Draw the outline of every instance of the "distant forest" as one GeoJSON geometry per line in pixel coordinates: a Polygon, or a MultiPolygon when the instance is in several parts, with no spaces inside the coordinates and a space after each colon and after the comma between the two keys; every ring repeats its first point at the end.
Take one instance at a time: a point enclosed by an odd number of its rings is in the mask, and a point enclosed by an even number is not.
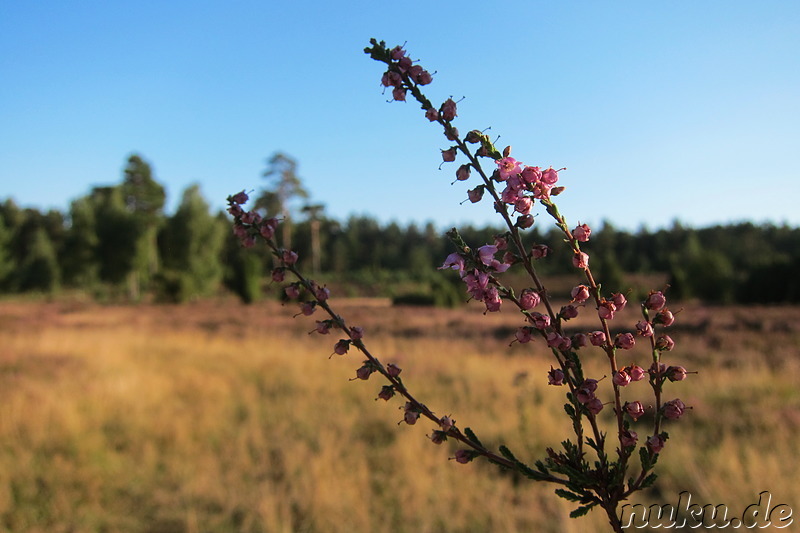
{"type": "MultiPolygon", "coordinates": [[[[150,165],[138,155],[131,155],[119,185],[95,188],[86,196],[73,200],[66,212],[20,208],[11,198],[0,203],[0,292],[7,295],[30,293],[57,295],[68,293],[85,294],[101,301],[150,301],[181,302],[231,293],[248,302],[281,294],[271,282],[272,259],[263,248],[243,250],[231,232],[231,219],[223,212],[212,213],[197,184],[186,189],[174,214],[164,214],[165,190],[153,177],[150,165]]],[[[712,303],[800,303],[800,229],[786,226],[741,224],[700,228],[688,228],[676,223],[667,229],[621,232],[608,222],[595,229],[590,241],[583,248],[590,254],[593,270],[606,288],[625,291],[637,276],[659,274],[667,281],[672,298],[695,298],[712,303]]],[[[431,225],[382,224],[367,216],[353,216],[343,222],[325,217],[323,206],[306,204],[300,209],[289,209],[290,200],[301,201],[309,197],[296,175],[296,162],[279,152],[271,157],[265,176],[269,183],[255,203],[272,215],[279,213],[288,220],[278,235],[284,244],[300,253],[302,267],[320,280],[343,290],[346,294],[387,296],[410,303],[453,305],[467,298],[454,273],[435,270],[454,248],[442,231],[431,225]]],[[[526,233],[528,242],[551,246],[552,254],[538,262],[540,273],[550,275],[575,274],[568,249],[545,215],[526,233]]],[[[466,242],[477,247],[491,242],[499,227],[459,227],[466,242]]]]}

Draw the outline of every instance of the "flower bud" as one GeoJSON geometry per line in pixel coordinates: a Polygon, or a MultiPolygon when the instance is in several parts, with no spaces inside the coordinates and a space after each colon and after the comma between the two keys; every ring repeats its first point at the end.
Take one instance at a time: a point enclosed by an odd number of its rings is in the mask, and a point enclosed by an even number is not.
{"type": "Polygon", "coordinates": [[[406,99],[406,95],[407,91],[404,87],[400,86],[399,87],[395,87],[392,92],[393,99],[396,101],[405,101],[406,99]]]}
{"type": "Polygon", "coordinates": [[[620,293],[613,293],[611,299],[615,306],[617,311],[622,311],[625,307],[627,303],[626,297],[620,293]]]}
{"type": "Polygon", "coordinates": [[[365,364],[357,370],[356,375],[358,379],[365,380],[369,379],[370,375],[375,371],[370,364],[365,364]]]}
{"type": "Polygon", "coordinates": [[[533,312],[529,318],[529,319],[536,329],[543,330],[550,325],[550,316],[542,314],[537,312],[533,312]]]}
{"type": "Polygon", "coordinates": [[[680,418],[684,413],[686,408],[685,404],[679,399],[675,399],[665,403],[663,407],[663,413],[666,418],[673,420],[680,418]]]}
{"type": "Polygon", "coordinates": [[[392,398],[395,394],[394,387],[390,385],[385,385],[387,386],[383,386],[377,398],[384,399],[382,400],[387,401],[392,398]]]}
{"type": "Polygon", "coordinates": [[[632,402],[625,402],[623,409],[635,422],[643,415],[645,411],[643,406],[640,401],[636,401],[632,402]]]}
{"type": "Polygon", "coordinates": [[[617,307],[612,301],[602,298],[599,304],[598,309],[598,315],[601,319],[606,320],[611,320],[614,318],[617,307]]]}
{"type": "Polygon", "coordinates": [[[347,353],[349,349],[351,340],[346,339],[341,339],[334,345],[334,353],[339,355],[343,355],[347,353]]]}
{"type": "Polygon", "coordinates": [[[593,415],[597,415],[603,408],[603,404],[602,401],[595,397],[585,403],[587,408],[593,415]]]}
{"type": "Polygon", "coordinates": [[[575,252],[573,256],[572,262],[574,267],[576,268],[585,270],[588,269],[589,257],[586,253],[582,252],[575,252]]]}
{"type": "Polygon", "coordinates": [[[578,308],[571,304],[567,304],[561,308],[559,315],[565,320],[569,320],[574,318],[578,316],[578,308]]]}
{"type": "Polygon", "coordinates": [[[572,336],[572,344],[575,349],[585,347],[588,343],[588,338],[587,334],[583,333],[578,333],[572,336]]]}
{"type": "Polygon", "coordinates": [[[591,228],[586,224],[581,224],[572,230],[572,235],[575,240],[581,242],[587,242],[591,234],[591,228]]]}
{"type": "Polygon", "coordinates": [[[595,331],[591,333],[590,332],[589,337],[590,343],[594,346],[599,346],[597,347],[603,346],[606,341],[606,334],[602,331],[595,331]]]}
{"type": "Polygon", "coordinates": [[[524,344],[525,343],[530,342],[532,338],[531,329],[525,326],[518,328],[515,334],[515,337],[517,341],[524,344]]]}
{"type": "Polygon", "coordinates": [[[471,170],[471,164],[465,164],[460,166],[456,173],[456,179],[459,181],[464,181],[470,178],[471,170]]]}
{"type": "Polygon", "coordinates": [[[666,370],[667,378],[672,382],[685,380],[687,373],[686,369],[682,366],[671,366],[666,370]]]}
{"type": "Polygon", "coordinates": [[[300,291],[297,285],[293,283],[288,286],[284,289],[284,292],[289,299],[294,300],[300,297],[300,291]]]}
{"type": "Polygon", "coordinates": [[[246,192],[244,190],[234,195],[228,197],[229,202],[237,204],[245,204],[249,198],[246,192]]]}
{"type": "Polygon", "coordinates": [[[473,189],[468,191],[468,197],[471,203],[475,203],[479,202],[482,198],[484,194],[485,190],[485,186],[481,185],[473,189]]]}
{"type": "Polygon", "coordinates": [[[655,346],[660,351],[670,351],[674,348],[675,344],[669,335],[662,335],[657,338],[655,346]]]}
{"type": "Polygon", "coordinates": [[[397,378],[401,372],[402,371],[398,366],[393,363],[389,363],[386,367],[387,374],[393,378],[397,378]]]}
{"type": "Polygon", "coordinates": [[[281,254],[281,259],[284,264],[289,265],[293,265],[297,262],[298,258],[298,254],[296,252],[289,250],[283,250],[281,254]]]}
{"type": "Polygon", "coordinates": [[[646,373],[644,369],[639,366],[634,364],[629,367],[627,367],[627,371],[630,376],[632,381],[640,381],[645,377],[646,373]]]}
{"type": "Polygon", "coordinates": [[[627,350],[632,348],[635,344],[635,339],[631,333],[619,333],[615,338],[615,346],[618,348],[627,350]]]}
{"type": "Polygon", "coordinates": [[[462,464],[466,464],[472,461],[476,457],[477,453],[473,451],[464,449],[458,449],[455,454],[455,459],[458,463],[462,464]]]}
{"type": "Polygon", "coordinates": [[[442,150],[442,158],[444,162],[451,162],[455,161],[457,148],[454,146],[446,150],[442,150]]]}
{"type": "Polygon", "coordinates": [[[590,297],[589,288],[585,285],[581,284],[573,288],[571,292],[572,301],[576,303],[582,303],[586,301],[590,297]]]}
{"type": "Polygon", "coordinates": [[[330,330],[330,321],[326,320],[327,321],[317,321],[316,324],[316,332],[322,334],[328,334],[330,330]]]}
{"type": "Polygon", "coordinates": [[[440,444],[446,440],[447,438],[446,432],[439,430],[434,430],[431,435],[430,438],[434,444],[440,444]]]}
{"type": "Polygon", "coordinates": [[[661,291],[651,291],[648,296],[644,303],[645,307],[650,310],[654,311],[658,311],[662,309],[666,304],[666,299],[664,295],[661,291]]]}
{"type": "Polygon", "coordinates": [[[638,438],[638,434],[636,432],[628,430],[624,430],[620,435],[620,444],[624,447],[635,446],[637,442],[638,438]]]}
{"type": "Polygon", "coordinates": [[[532,289],[524,289],[520,295],[519,300],[520,307],[525,310],[529,310],[535,307],[539,304],[541,300],[540,296],[536,290],[532,289]]]}
{"type": "Polygon", "coordinates": [[[622,369],[614,373],[615,374],[612,379],[613,383],[619,387],[624,387],[628,385],[631,381],[631,376],[627,373],[625,369],[622,369]]]}
{"type": "Polygon", "coordinates": [[[351,339],[355,341],[355,340],[359,340],[363,338],[364,332],[362,327],[358,326],[354,326],[349,329],[351,339]]]}
{"type": "Polygon", "coordinates": [[[531,256],[535,259],[539,259],[543,258],[547,256],[551,250],[549,246],[542,244],[536,244],[531,249],[531,256]]]}
{"type": "Polygon", "coordinates": [[[273,281],[279,283],[283,282],[285,279],[285,268],[281,267],[276,267],[278,268],[273,269],[271,276],[273,281]]]}
{"type": "Polygon", "coordinates": [[[453,419],[448,416],[443,416],[440,420],[439,424],[442,429],[442,431],[447,432],[454,426],[455,422],[453,419]]]}
{"type": "Polygon", "coordinates": [[[646,442],[647,446],[651,452],[657,454],[662,450],[665,445],[665,439],[660,435],[653,435],[648,438],[646,442]]]}
{"type": "Polygon", "coordinates": [[[435,108],[430,108],[426,111],[425,116],[429,121],[433,122],[438,120],[439,116],[438,112],[435,108]]]}
{"type": "Polygon", "coordinates": [[[640,320],[636,325],[637,333],[644,337],[651,337],[654,333],[653,328],[651,324],[645,320],[640,320]]]}
{"type": "Polygon", "coordinates": [[[551,365],[550,371],[548,373],[548,384],[550,385],[559,386],[563,385],[565,377],[563,370],[559,368],[557,369],[551,365]]]}
{"type": "Polygon", "coordinates": [[[527,215],[522,215],[518,217],[515,226],[521,229],[525,229],[529,228],[533,225],[535,220],[533,215],[529,214],[525,214],[527,215]]]}
{"type": "Polygon", "coordinates": [[[659,312],[654,320],[655,323],[660,323],[666,327],[671,326],[674,322],[674,316],[672,312],[665,308],[660,311],[659,312]]]}
{"type": "Polygon", "coordinates": [[[450,98],[443,103],[440,109],[440,113],[443,119],[448,122],[453,120],[457,115],[456,107],[456,103],[450,98]]]}
{"type": "Polygon", "coordinates": [[[457,141],[459,138],[459,133],[457,128],[450,126],[445,130],[445,136],[448,140],[453,141],[457,141]]]}

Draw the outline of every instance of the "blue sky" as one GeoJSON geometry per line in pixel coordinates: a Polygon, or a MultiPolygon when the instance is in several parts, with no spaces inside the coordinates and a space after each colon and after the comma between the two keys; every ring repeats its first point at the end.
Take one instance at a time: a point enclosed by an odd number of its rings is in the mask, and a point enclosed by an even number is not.
{"type": "Polygon", "coordinates": [[[389,103],[379,84],[382,68],[362,52],[371,36],[408,47],[411,56],[436,75],[426,93],[433,102],[462,97],[456,124],[462,132],[487,128],[525,164],[568,168],[560,177],[567,190],[558,204],[569,220],[594,224],[605,218],[624,229],[664,227],[676,220],[695,226],[746,220],[800,225],[800,171],[800,1],[552,2],[436,2],[208,1],[68,2],[43,0],[34,2],[0,2],[0,198],[10,196],[23,206],[62,209],[97,185],[119,183],[128,154],[138,153],[151,163],[173,209],[185,187],[197,181],[211,206],[222,209],[226,194],[261,187],[267,157],[277,150],[293,155],[314,202],[325,203],[328,215],[342,220],[352,213],[369,214],[385,222],[433,221],[440,227],[466,222],[481,224],[496,220],[489,203],[458,205],[466,196],[464,183],[451,184],[457,164],[440,167],[439,149],[449,145],[414,103],[389,103]]]}

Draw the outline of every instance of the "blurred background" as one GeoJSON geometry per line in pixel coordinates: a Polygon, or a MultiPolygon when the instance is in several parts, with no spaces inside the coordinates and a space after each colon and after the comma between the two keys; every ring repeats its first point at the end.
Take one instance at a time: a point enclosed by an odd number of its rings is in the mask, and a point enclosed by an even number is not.
{"type": "MultiPolygon", "coordinates": [[[[734,516],[769,490],[774,502],[800,507],[794,444],[800,433],[800,281],[800,187],[796,178],[800,82],[800,6],[791,2],[683,2],[655,5],[532,2],[384,5],[373,3],[175,2],[43,3],[0,4],[0,373],[0,531],[415,531],[605,531],[602,515],[567,520],[571,506],[543,487],[506,474],[486,464],[455,465],[455,446],[429,442],[430,427],[399,427],[401,402],[375,403],[380,383],[350,382],[361,363],[355,355],[327,360],[336,338],[309,336],[316,317],[291,319],[299,310],[282,302],[282,288],[271,281],[272,259],[264,248],[241,249],[224,211],[226,196],[244,190],[264,213],[284,218],[277,240],[299,252],[301,268],[328,287],[350,324],[364,326],[370,347],[385,363],[396,362],[426,405],[474,428],[485,443],[505,445],[532,462],[569,435],[563,392],[545,381],[552,357],[542,342],[509,345],[522,318],[508,309],[485,317],[453,272],[436,270],[454,249],[443,233],[455,224],[472,247],[492,242],[500,221],[489,202],[465,203],[471,182],[453,184],[459,162],[443,165],[440,151],[450,145],[414,102],[392,102],[379,83],[384,69],[362,52],[371,37],[402,45],[434,76],[425,93],[436,104],[452,96],[458,103],[458,128],[483,130],[525,164],[561,168],[559,207],[571,224],[588,223],[594,231],[585,248],[605,292],[624,292],[631,302],[664,287],[678,319],[670,334],[678,344],[669,361],[700,372],[669,388],[693,409],[671,427],[660,480],[633,503],[672,503],[686,489],[701,503],[727,504],[734,516]]],[[[556,303],[565,303],[578,279],[559,234],[544,213],[538,213],[525,243],[547,244],[554,252],[537,265],[556,303]]],[[[570,326],[576,332],[597,329],[586,309],[570,326]]],[[[615,327],[630,331],[638,318],[633,303],[615,327]]],[[[648,362],[648,350],[636,348],[623,364],[648,362]]],[[[503,281],[520,289],[531,283],[511,270],[503,281]]],[[[646,401],[647,387],[633,387],[629,399],[646,401]]],[[[587,366],[601,378],[606,367],[588,357],[587,366]]]]}

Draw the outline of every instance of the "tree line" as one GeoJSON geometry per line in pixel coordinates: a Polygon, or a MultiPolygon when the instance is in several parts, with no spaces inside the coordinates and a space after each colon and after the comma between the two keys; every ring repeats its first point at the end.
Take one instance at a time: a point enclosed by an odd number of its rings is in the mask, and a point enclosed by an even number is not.
{"type": "MultiPolygon", "coordinates": [[[[166,189],[154,178],[150,164],[136,153],[128,158],[120,184],[93,188],[89,194],[71,202],[67,211],[21,208],[10,198],[0,203],[0,292],[5,294],[40,293],[53,294],[76,289],[104,301],[160,301],[179,302],[231,292],[249,303],[263,296],[274,263],[264,249],[244,250],[232,234],[230,219],[224,212],[213,212],[196,184],[184,190],[175,213],[165,214],[166,189]]],[[[667,281],[673,298],[695,298],[714,303],[800,303],[800,229],[784,225],[743,223],[695,229],[677,223],[659,230],[622,231],[605,221],[586,245],[595,271],[607,287],[622,291],[636,274],[662,274],[667,281]]],[[[355,293],[394,296],[411,302],[448,305],[465,300],[455,276],[435,271],[454,247],[434,224],[382,224],[368,216],[352,216],[343,222],[325,216],[323,205],[307,203],[309,195],[297,175],[297,162],[280,152],[268,160],[265,189],[256,195],[256,206],[273,216],[278,213],[284,220],[279,240],[306,260],[304,268],[355,293]]],[[[552,254],[539,262],[541,273],[547,275],[574,274],[569,253],[556,229],[535,225],[525,233],[529,244],[548,244],[552,254]]],[[[476,246],[491,242],[498,227],[459,227],[464,240],[476,246]]]]}

